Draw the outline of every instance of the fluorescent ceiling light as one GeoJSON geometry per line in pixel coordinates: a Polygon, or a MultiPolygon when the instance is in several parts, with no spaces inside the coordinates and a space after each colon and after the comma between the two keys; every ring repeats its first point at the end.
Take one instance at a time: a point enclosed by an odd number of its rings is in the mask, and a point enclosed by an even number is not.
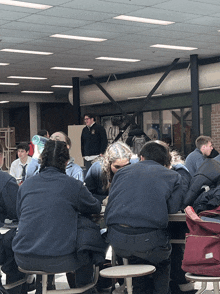
{"type": "Polygon", "coordinates": [[[59,70],[63,70],[78,71],[92,71],[93,69],[80,68],[76,68],[62,67],[52,67],[51,69],[59,70]]]}
{"type": "Polygon", "coordinates": [[[5,103],[9,103],[9,101],[0,101],[1,104],[5,103]]]}
{"type": "Polygon", "coordinates": [[[127,62],[138,62],[141,60],[137,59],[132,59],[120,58],[106,57],[98,57],[95,59],[104,60],[114,61],[127,62]]]}
{"type": "Polygon", "coordinates": [[[9,63],[0,63],[0,66],[5,66],[9,65],[9,63]]]}
{"type": "Polygon", "coordinates": [[[67,39],[80,40],[85,41],[100,42],[106,41],[108,39],[96,38],[89,37],[75,36],[70,35],[58,34],[53,34],[55,35],[51,35],[50,37],[61,38],[67,39]]]}
{"type": "Polygon", "coordinates": [[[12,83],[0,82],[0,85],[4,85],[15,86],[20,84],[18,83],[12,83]]]}
{"type": "Polygon", "coordinates": [[[120,15],[121,16],[114,17],[112,18],[116,19],[129,21],[145,23],[161,25],[169,25],[175,23],[175,22],[159,20],[146,18],[136,17],[132,16],[120,15]]]}
{"type": "Polygon", "coordinates": [[[54,92],[52,91],[32,91],[24,90],[26,91],[21,91],[21,93],[30,93],[43,94],[51,94],[54,92]]]}
{"type": "Polygon", "coordinates": [[[42,10],[47,9],[53,7],[53,6],[39,4],[24,2],[20,1],[6,0],[0,0],[0,4],[15,6],[30,8],[36,9],[40,9],[42,10]]]}
{"type": "Polygon", "coordinates": [[[7,78],[19,79],[23,79],[38,80],[45,80],[48,78],[38,77],[32,77],[18,76],[8,76],[7,78]]]}
{"type": "Polygon", "coordinates": [[[49,52],[32,51],[26,50],[9,49],[1,49],[0,51],[6,52],[17,53],[31,54],[44,55],[50,55],[54,53],[49,52]]]}
{"type": "Polygon", "coordinates": [[[50,87],[61,88],[73,88],[73,86],[67,85],[53,85],[50,87]]]}
{"type": "Polygon", "coordinates": [[[180,46],[168,45],[160,44],[157,44],[149,46],[151,47],[160,48],[167,49],[182,50],[184,50],[189,51],[198,49],[199,48],[191,47],[180,46]]]}

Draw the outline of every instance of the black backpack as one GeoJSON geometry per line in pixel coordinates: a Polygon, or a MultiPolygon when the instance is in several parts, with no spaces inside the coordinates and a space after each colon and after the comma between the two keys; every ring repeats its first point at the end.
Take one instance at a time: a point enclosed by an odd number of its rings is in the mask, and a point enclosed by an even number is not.
{"type": "Polygon", "coordinates": [[[133,153],[139,155],[140,152],[142,148],[146,142],[146,137],[143,135],[139,136],[138,138],[138,136],[134,136],[132,140],[132,145],[131,149],[133,153]]]}

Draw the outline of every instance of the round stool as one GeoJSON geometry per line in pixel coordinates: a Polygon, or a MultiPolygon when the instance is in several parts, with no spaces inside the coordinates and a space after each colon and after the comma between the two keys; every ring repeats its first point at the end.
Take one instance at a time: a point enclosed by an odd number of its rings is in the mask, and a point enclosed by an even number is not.
{"type": "Polygon", "coordinates": [[[138,264],[136,265],[123,265],[115,266],[101,270],[100,273],[101,276],[107,278],[125,278],[126,280],[126,285],[128,294],[132,294],[132,277],[137,277],[141,276],[148,275],[155,272],[156,270],[155,266],[150,265],[146,265],[138,264]]]}
{"type": "Polygon", "coordinates": [[[209,282],[213,282],[214,294],[219,294],[219,287],[220,277],[201,276],[199,276],[194,274],[188,273],[185,274],[186,279],[191,281],[198,282],[202,282],[202,287],[195,293],[198,294],[203,293],[206,289],[207,287],[207,283],[209,282]]]}

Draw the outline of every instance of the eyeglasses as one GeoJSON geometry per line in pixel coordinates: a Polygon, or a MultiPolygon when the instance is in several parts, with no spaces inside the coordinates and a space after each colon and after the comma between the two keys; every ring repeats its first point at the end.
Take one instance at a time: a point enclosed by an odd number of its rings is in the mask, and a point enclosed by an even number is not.
{"type": "Polygon", "coordinates": [[[90,120],[90,118],[85,118],[84,121],[90,120]]]}

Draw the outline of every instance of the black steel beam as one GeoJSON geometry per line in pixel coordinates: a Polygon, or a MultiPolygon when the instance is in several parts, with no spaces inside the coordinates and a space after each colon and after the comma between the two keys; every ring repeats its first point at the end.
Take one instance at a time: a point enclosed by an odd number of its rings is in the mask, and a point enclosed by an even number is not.
{"type": "Polygon", "coordinates": [[[194,145],[196,139],[200,134],[200,119],[199,100],[199,84],[198,65],[198,55],[195,54],[190,56],[191,72],[191,87],[192,107],[192,145],[194,145]]]}
{"type": "Polygon", "coordinates": [[[81,123],[81,116],[80,99],[80,84],[79,79],[78,77],[74,77],[73,79],[72,77],[73,94],[73,124],[78,125],[82,124],[81,123]]]}

